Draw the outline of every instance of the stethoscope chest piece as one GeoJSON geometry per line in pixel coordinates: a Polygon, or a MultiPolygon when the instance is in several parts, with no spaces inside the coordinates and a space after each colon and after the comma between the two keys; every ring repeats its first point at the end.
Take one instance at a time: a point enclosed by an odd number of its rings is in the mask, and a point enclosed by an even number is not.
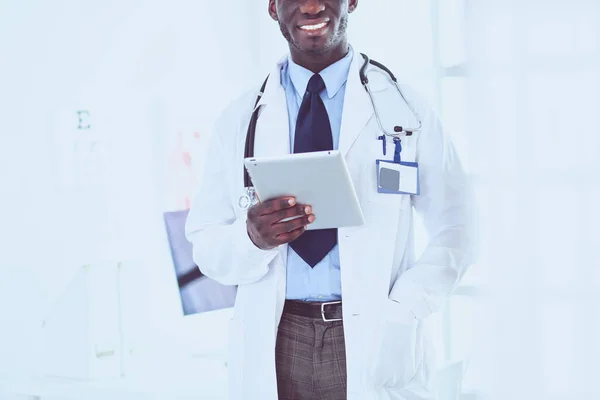
{"type": "Polygon", "coordinates": [[[258,200],[254,187],[249,187],[245,188],[244,193],[239,197],[238,201],[238,205],[241,210],[247,210],[252,206],[258,203],[258,200]]]}

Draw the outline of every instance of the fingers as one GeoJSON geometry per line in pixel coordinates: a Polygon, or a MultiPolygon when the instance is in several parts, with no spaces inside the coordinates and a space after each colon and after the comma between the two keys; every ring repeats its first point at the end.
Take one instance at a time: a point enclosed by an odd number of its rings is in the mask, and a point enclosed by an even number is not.
{"type": "Polygon", "coordinates": [[[283,233],[277,236],[277,239],[283,244],[291,242],[300,236],[306,231],[306,227],[302,226],[290,232],[283,233]]]}
{"type": "Polygon", "coordinates": [[[304,204],[297,204],[295,197],[283,197],[268,200],[263,203],[256,204],[248,210],[247,226],[254,243],[261,248],[272,248],[289,242],[297,238],[306,230],[306,226],[314,221],[315,217],[312,213],[312,207],[304,204]]]}
{"type": "Polygon", "coordinates": [[[259,202],[255,204],[248,209],[248,217],[255,218],[262,217],[263,215],[267,215],[271,213],[282,209],[286,209],[296,204],[296,201],[294,197],[286,197],[280,198],[270,199],[264,202],[259,202]]]}
{"type": "Polygon", "coordinates": [[[284,231],[276,236],[276,239],[282,244],[288,243],[294,240],[300,236],[306,231],[307,225],[311,224],[315,220],[315,216],[311,214],[311,215],[293,220],[277,224],[279,229],[283,229],[284,231]]]}
{"type": "Polygon", "coordinates": [[[315,220],[315,216],[311,214],[306,216],[300,217],[287,221],[278,223],[273,225],[273,231],[279,239],[279,236],[296,230],[300,228],[304,228],[315,220]]]}
{"type": "Polygon", "coordinates": [[[312,212],[312,206],[302,205],[296,204],[295,206],[277,211],[270,214],[263,215],[262,217],[266,222],[271,224],[275,224],[283,220],[296,217],[310,215],[312,212]]]}
{"type": "Polygon", "coordinates": [[[296,206],[296,199],[293,197],[283,197],[281,198],[277,198],[268,200],[258,205],[257,210],[261,213],[258,215],[265,215],[269,214],[285,209],[296,206]]]}

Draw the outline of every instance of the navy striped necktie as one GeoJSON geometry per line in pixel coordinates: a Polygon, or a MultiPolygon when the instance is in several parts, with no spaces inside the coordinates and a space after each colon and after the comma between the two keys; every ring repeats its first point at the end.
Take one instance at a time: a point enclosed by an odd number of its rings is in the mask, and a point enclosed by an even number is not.
{"type": "MultiPolygon", "coordinates": [[[[294,142],[294,153],[300,153],[333,150],[333,139],[329,117],[320,95],[325,88],[325,83],[319,74],[315,74],[310,79],[299,111],[296,126],[294,142]]],[[[322,260],[334,247],[337,243],[337,229],[325,229],[306,231],[299,237],[290,243],[290,247],[312,268],[322,260]]]]}

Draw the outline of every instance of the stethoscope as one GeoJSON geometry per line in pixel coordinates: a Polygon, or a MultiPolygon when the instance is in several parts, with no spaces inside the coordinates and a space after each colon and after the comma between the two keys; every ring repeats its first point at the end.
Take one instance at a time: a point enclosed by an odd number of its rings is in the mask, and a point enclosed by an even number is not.
{"type": "MultiPolygon", "coordinates": [[[[389,69],[379,62],[371,60],[366,54],[360,53],[364,60],[363,64],[359,71],[359,76],[362,84],[369,96],[379,128],[384,134],[383,139],[385,144],[385,137],[390,137],[397,141],[406,136],[410,136],[421,131],[422,126],[422,122],[419,116],[404,95],[394,75],[389,69]],[[388,74],[395,87],[410,111],[417,121],[417,126],[413,128],[406,128],[398,125],[394,126],[394,133],[385,129],[381,121],[378,109],[375,102],[374,97],[369,85],[369,80],[366,75],[366,71],[369,64],[376,66],[388,74]]],[[[254,156],[254,146],[256,129],[260,107],[257,106],[263,94],[269,77],[268,76],[262,85],[256,100],[253,113],[248,126],[245,145],[244,159],[254,156]]],[[[244,192],[239,198],[239,204],[240,209],[245,210],[258,202],[258,199],[250,177],[246,169],[244,167],[244,184],[245,188],[244,192]]]]}

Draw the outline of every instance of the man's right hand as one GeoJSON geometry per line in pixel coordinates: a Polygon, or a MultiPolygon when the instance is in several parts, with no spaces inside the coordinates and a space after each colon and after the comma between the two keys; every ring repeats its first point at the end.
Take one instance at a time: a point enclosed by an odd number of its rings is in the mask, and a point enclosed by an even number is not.
{"type": "Polygon", "coordinates": [[[272,249],[280,245],[288,243],[294,240],[302,234],[306,230],[306,226],[314,221],[315,217],[312,213],[312,208],[308,205],[297,205],[294,197],[285,197],[281,198],[277,198],[258,203],[250,208],[247,215],[247,231],[250,238],[255,245],[261,249],[266,250],[272,249]],[[281,222],[281,220],[292,217],[298,217],[288,221],[281,222]]]}

